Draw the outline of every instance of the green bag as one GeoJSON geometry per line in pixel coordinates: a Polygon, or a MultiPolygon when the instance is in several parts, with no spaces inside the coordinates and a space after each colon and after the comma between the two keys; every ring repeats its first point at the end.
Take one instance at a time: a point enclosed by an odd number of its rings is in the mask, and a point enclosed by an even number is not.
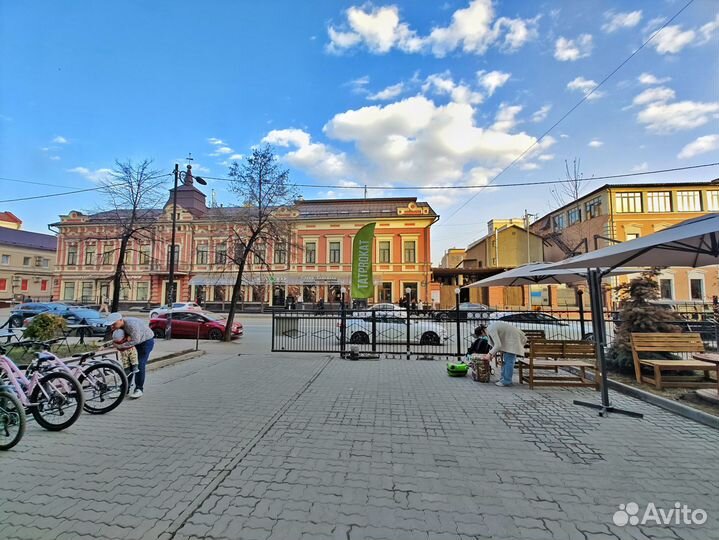
{"type": "Polygon", "coordinates": [[[466,376],[469,368],[469,366],[463,362],[454,363],[448,362],[446,366],[447,374],[451,377],[462,377],[466,376]]]}

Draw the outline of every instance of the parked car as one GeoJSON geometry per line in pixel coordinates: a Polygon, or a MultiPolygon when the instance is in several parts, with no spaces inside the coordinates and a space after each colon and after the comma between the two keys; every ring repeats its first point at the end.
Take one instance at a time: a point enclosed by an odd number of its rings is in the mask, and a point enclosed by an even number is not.
{"type": "MultiPolygon", "coordinates": [[[[43,312],[50,313],[63,317],[69,325],[86,325],[91,328],[83,330],[85,335],[104,336],[107,330],[107,315],[91,309],[65,306],[65,309],[60,309],[43,312]]],[[[29,317],[23,320],[22,326],[27,327],[32,321],[34,317],[29,317]]]]}
{"type": "MultiPolygon", "coordinates": [[[[405,343],[407,338],[407,317],[398,315],[375,318],[376,343],[405,343]]],[[[449,337],[447,331],[439,324],[424,320],[411,320],[410,325],[410,341],[415,344],[428,345],[442,345],[449,337]]],[[[354,344],[369,344],[372,340],[372,316],[367,317],[355,318],[347,318],[345,337],[346,342],[354,344]]],[[[337,323],[337,339],[341,340],[341,323],[337,323]]]]}
{"type": "MultiPolygon", "coordinates": [[[[579,321],[575,320],[568,321],[560,319],[542,312],[529,311],[527,312],[488,312],[486,317],[472,322],[488,324],[496,320],[507,322],[512,324],[524,331],[529,330],[535,331],[539,330],[543,331],[545,339],[562,340],[575,340],[582,339],[580,325],[579,321]]],[[[584,339],[589,340],[593,339],[591,332],[591,323],[586,323],[585,334],[584,339]]]]}
{"type": "Polygon", "coordinates": [[[405,308],[389,303],[379,303],[368,307],[360,311],[356,311],[353,315],[363,317],[371,317],[374,311],[377,317],[387,317],[385,316],[403,317],[407,317],[407,311],[405,308]]]}
{"type": "MultiPolygon", "coordinates": [[[[226,329],[227,321],[223,316],[205,311],[176,311],[172,310],[171,337],[176,338],[198,338],[203,339],[222,340],[226,329]]],[[[164,339],[169,315],[165,313],[151,319],[149,325],[156,337],[164,339]]],[[[243,336],[243,325],[239,322],[234,322],[232,328],[232,337],[237,338],[243,336]]]]}
{"type": "Polygon", "coordinates": [[[202,311],[202,307],[194,302],[177,302],[172,304],[172,308],[171,308],[166,305],[157,308],[153,308],[150,312],[150,319],[156,318],[160,315],[165,314],[172,309],[173,312],[180,311],[193,311],[197,312],[202,311]]]}
{"type": "Polygon", "coordinates": [[[458,316],[460,320],[464,321],[470,319],[478,319],[485,318],[485,314],[489,312],[490,308],[483,304],[464,302],[459,304],[459,315],[456,309],[450,310],[436,311],[432,314],[434,319],[440,321],[452,320],[456,321],[458,316]]]}
{"type": "Polygon", "coordinates": [[[69,306],[65,304],[50,302],[46,302],[42,303],[38,302],[30,302],[21,304],[11,309],[9,320],[9,325],[15,327],[19,327],[23,326],[23,322],[26,318],[31,317],[44,312],[55,312],[67,310],[69,306]]]}

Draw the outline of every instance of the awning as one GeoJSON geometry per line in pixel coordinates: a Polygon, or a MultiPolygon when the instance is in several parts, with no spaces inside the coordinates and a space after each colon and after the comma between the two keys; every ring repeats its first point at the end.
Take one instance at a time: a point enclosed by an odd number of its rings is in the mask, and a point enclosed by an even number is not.
{"type": "MultiPolygon", "coordinates": [[[[244,285],[305,285],[309,286],[318,285],[349,285],[351,280],[351,274],[347,272],[307,272],[303,273],[295,272],[284,272],[279,274],[263,273],[244,273],[242,283],[244,285]]],[[[198,274],[190,279],[190,286],[229,286],[234,285],[236,276],[232,274],[198,274]]]]}

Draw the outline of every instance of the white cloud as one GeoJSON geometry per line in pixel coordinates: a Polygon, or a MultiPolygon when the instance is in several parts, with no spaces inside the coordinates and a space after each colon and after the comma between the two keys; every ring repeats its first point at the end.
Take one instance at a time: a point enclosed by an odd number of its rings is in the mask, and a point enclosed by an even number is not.
{"type": "Polygon", "coordinates": [[[520,170],[530,171],[539,169],[540,167],[539,165],[533,162],[524,162],[519,165],[520,170]]]}
{"type": "Polygon", "coordinates": [[[220,146],[224,146],[226,143],[220,139],[219,138],[211,137],[209,139],[208,137],[208,142],[212,145],[220,146]]]}
{"type": "Polygon", "coordinates": [[[378,92],[368,95],[366,99],[373,101],[383,101],[390,100],[396,97],[401,94],[404,90],[404,83],[401,82],[396,84],[389,86],[378,92]]]}
{"type": "Polygon", "coordinates": [[[719,150],[719,134],[713,134],[711,135],[701,136],[692,142],[683,147],[677,157],[680,159],[688,159],[700,154],[719,150]]]}
{"type": "Polygon", "coordinates": [[[497,112],[495,118],[495,122],[492,126],[492,129],[501,132],[509,132],[517,125],[516,116],[522,110],[522,106],[516,105],[512,106],[502,103],[497,112]]]}
{"type": "Polygon", "coordinates": [[[556,155],[552,154],[542,154],[540,155],[539,155],[537,159],[538,159],[541,161],[550,161],[554,159],[556,155]]]}
{"type": "Polygon", "coordinates": [[[638,123],[645,124],[647,129],[656,133],[665,134],[683,130],[689,130],[705,124],[719,112],[719,102],[706,102],[681,101],[672,103],[662,102],[651,103],[637,114],[638,123]]]}
{"type": "Polygon", "coordinates": [[[662,103],[674,99],[676,94],[674,90],[667,87],[657,86],[643,91],[633,99],[633,105],[645,105],[651,103],[658,102],[662,103]]]}
{"type": "Polygon", "coordinates": [[[477,73],[478,81],[481,86],[485,88],[488,96],[492,96],[495,91],[506,83],[512,74],[495,70],[488,72],[481,71],[477,73]]]}
{"type": "Polygon", "coordinates": [[[544,105],[538,110],[533,113],[531,117],[531,121],[535,123],[539,123],[546,119],[552,107],[551,105],[544,105]]]}
{"type": "Polygon", "coordinates": [[[370,81],[370,77],[367,75],[365,75],[349,81],[343,84],[343,86],[349,86],[352,92],[358,94],[364,94],[368,93],[367,86],[370,81]]]}
{"type": "Polygon", "coordinates": [[[52,139],[52,142],[58,144],[68,144],[69,142],[65,137],[61,136],[58,135],[52,139]]]}
{"type": "Polygon", "coordinates": [[[243,159],[244,157],[244,155],[243,154],[236,153],[234,154],[230,155],[228,159],[232,161],[238,160],[238,161],[243,159]]]}
{"type": "Polygon", "coordinates": [[[641,163],[636,165],[631,168],[631,172],[643,172],[648,170],[649,166],[647,162],[643,162],[641,163]]]}
{"type": "Polygon", "coordinates": [[[586,95],[588,100],[594,100],[604,96],[604,92],[600,91],[594,91],[590,96],[590,93],[598,84],[593,80],[584,79],[583,77],[579,76],[567,84],[567,89],[574,91],[579,91],[586,95]]]}
{"type": "Polygon", "coordinates": [[[581,34],[575,39],[568,39],[560,36],[555,43],[555,47],[554,58],[560,61],[575,61],[581,58],[590,56],[593,46],[593,40],[591,34],[581,34]]]}
{"type": "Polygon", "coordinates": [[[631,28],[637,25],[641,20],[642,16],[642,12],[640,9],[639,11],[616,13],[609,11],[604,14],[604,16],[608,21],[601,27],[604,32],[611,33],[623,28],[631,28]]]}
{"type": "Polygon", "coordinates": [[[701,38],[699,44],[703,44],[711,40],[713,35],[719,28],[719,14],[717,14],[714,19],[714,20],[701,26],[698,31],[701,34],[701,38]]]}
{"type": "Polygon", "coordinates": [[[295,149],[286,153],[281,159],[293,166],[307,171],[319,177],[336,179],[345,177],[351,174],[350,167],[346,155],[341,152],[335,152],[322,143],[312,143],[310,134],[300,129],[290,128],[291,129],[272,130],[264,137],[262,141],[276,146],[295,149]]]}
{"type": "Polygon", "coordinates": [[[665,83],[670,81],[671,77],[658,78],[654,75],[650,73],[644,72],[638,77],[639,83],[646,85],[653,85],[665,83]]]}
{"type": "Polygon", "coordinates": [[[50,156],[49,159],[55,161],[61,160],[61,157],[56,155],[52,155],[54,156],[50,156]]]}
{"type": "Polygon", "coordinates": [[[94,170],[84,167],[79,166],[67,170],[67,172],[75,173],[80,175],[93,182],[99,183],[98,182],[110,180],[111,178],[112,169],[106,168],[102,168],[94,170]]]}
{"type": "MultiPolygon", "coordinates": [[[[228,146],[219,146],[219,145],[215,148],[214,152],[210,153],[209,155],[214,157],[221,156],[225,156],[234,152],[234,150],[228,146]]],[[[215,144],[217,143],[212,143],[215,144]]],[[[225,143],[220,143],[223,144],[225,143]]]]}
{"type": "Polygon", "coordinates": [[[696,37],[696,32],[692,30],[688,30],[684,31],[680,25],[671,25],[666,27],[656,35],[650,44],[655,48],[658,53],[663,54],[675,54],[682,50],[685,46],[689,45],[696,37]]]}
{"type": "Polygon", "coordinates": [[[478,126],[475,118],[474,109],[470,104],[451,102],[445,105],[437,105],[424,96],[415,96],[383,106],[370,106],[337,114],[326,124],[324,131],[331,138],[354,144],[363,163],[362,171],[372,178],[385,178],[392,182],[418,184],[436,184],[442,182],[470,182],[476,168],[491,169],[508,164],[537,140],[533,137],[524,133],[512,134],[478,126]]]}
{"type": "Polygon", "coordinates": [[[604,143],[600,140],[596,139],[592,139],[588,144],[589,147],[594,148],[598,148],[602,146],[603,146],[604,143]]]}
{"type": "Polygon", "coordinates": [[[441,74],[433,74],[428,76],[421,89],[425,93],[433,92],[439,95],[449,95],[452,101],[458,103],[478,104],[483,102],[484,97],[481,93],[474,91],[467,85],[462,82],[455,83],[448,71],[441,74]]]}
{"type": "Polygon", "coordinates": [[[406,23],[401,20],[398,7],[393,5],[378,7],[367,4],[360,7],[353,6],[345,11],[346,20],[339,27],[329,26],[328,31],[330,42],[326,47],[329,52],[338,53],[363,44],[373,54],[385,54],[394,48],[410,54],[429,51],[439,58],[456,50],[474,54],[484,54],[489,46],[495,45],[503,50],[513,52],[538,35],[537,28],[539,17],[531,19],[514,19],[503,17],[496,19],[491,0],[471,0],[467,7],[454,12],[448,26],[434,27],[428,35],[421,36],[406,23]]]}

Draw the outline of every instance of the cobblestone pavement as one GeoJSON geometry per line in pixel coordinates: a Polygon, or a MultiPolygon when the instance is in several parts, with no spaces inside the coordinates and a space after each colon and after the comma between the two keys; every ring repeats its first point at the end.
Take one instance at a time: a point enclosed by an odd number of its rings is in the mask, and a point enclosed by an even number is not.
{"type": "Polygon", "coordinates": [[[105,417],[85,415],[66,432],[49,433],[32,424],[18,448],[0,455],[0,538],[237,539],[452,539],[456,538],[541,539],[719,539],[719,432],[639,402],[615,395],[617,405],[647,414],[643,421],[616,415],[605,419],[572,404],[572,398],[599,400],[597,392],[562,389],[531,391],[523,387],[502,388],[446,377],[442,362],[394,360],[352,362],[318,356],[260,355],[212,354],[151,373],[144,399],[127,403],[105,417]],[[667,512],[677,502],[707,511],[708,521],[703,526],[615,526],[611,520],[619,505],[638,502],[641,512],[650,501],[667,512]]]}

